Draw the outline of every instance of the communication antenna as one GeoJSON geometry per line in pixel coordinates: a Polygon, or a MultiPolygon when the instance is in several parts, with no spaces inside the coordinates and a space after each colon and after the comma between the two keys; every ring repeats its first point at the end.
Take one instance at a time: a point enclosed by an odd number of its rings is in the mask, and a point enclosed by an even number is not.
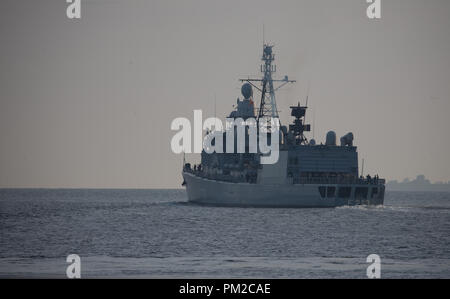
{"type": "MultiPolygon", "coordinates": [[[[305,109],[309,108],[308,107],[309,93],[309,82],[308,80],[306,100],[305,109]]],[[[304,115],[304,123],[306,124],[306,112],[304,115]]],[[[306,129],[308,130],[306,131],[310,131],[310,125],[305,125],[305,126],[309,126],[309,129],[305,128],[306,129]]],[[[314,122],[313,124],[313,132],[314,130],[314,122]]],[[[313,139],[314,137],[314,132],[313,134],[313,139]]]]}
{"type": "Polygon", "coordinates": [[[313,109],[313,139],[315,139],[315,109],[313,109]]]}
{"type": "Polygon", "coordinates": [[[362,165],[361,176],[364,176],[364,157],[362,160],[362,165]]]}
{"type": "MultiPolygon", "coordinates": [[[[309,83],[308,81],[307,93],[306,98],[306,102],[305,106],[308,107],[309,93],[309,83]]],[[[306,123],[306,113],[304,119],[305,121],[306,123]]]]}
{"type": "Polygon", "coordinates": [[[310,85],[308,81],[307,89],[306,104],[307,107],[308,105],[308,99],[309,97],[310,85]]]}
{"type": "Polygon", "coordinates": [[[263,22],[263,46],[265,43],[265,26],[263,22]]]}

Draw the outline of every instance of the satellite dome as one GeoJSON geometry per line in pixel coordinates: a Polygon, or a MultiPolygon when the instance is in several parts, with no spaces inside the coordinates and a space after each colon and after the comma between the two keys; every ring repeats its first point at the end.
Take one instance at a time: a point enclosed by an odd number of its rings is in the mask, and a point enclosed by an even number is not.
{"type": "Polygon", "coordinates": [[[352,132],[350,132],[340,138],[341,146],[353,146],[353,144],[354,136],[352,132]]]}
{"type": "Polygon", "coordinates": [[[329,131],[326,135],[326,143],[325,143],[326,145],[335,146],[336,144],[336,133],[333,131],[329,131]]]}
{"type": "Polygon", "coordinates": [[[264,51],[266,55],[271,55],[272,53],[272,47],[270,46],[265,46],[264,51]]]}
{"type": "Polygon", "coordinates": [[[245,99],[249,99],[253,94],[252,86],[248,83],[246,83],[242,85],[241,92],[245,99]]]}

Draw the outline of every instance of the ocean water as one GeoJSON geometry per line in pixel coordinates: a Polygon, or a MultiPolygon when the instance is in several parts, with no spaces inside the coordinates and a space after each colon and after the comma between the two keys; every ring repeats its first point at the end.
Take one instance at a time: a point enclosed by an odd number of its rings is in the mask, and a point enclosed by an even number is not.
{"type": "Polygon", "coordinates": [[[450,278],[450,193],[425,192],[386,192],[385,206],[369,207],[347,207],[323,209],[223,208],[189,204],[184,190],[90,190],[2,189],[0,193],[0,277],[66,278],[66,256],[77,253],[81,259],[81,276],[85,278],[308,278],[366,278],[367,255],[378,254],[381,259],[381,278],[450,278]]]}

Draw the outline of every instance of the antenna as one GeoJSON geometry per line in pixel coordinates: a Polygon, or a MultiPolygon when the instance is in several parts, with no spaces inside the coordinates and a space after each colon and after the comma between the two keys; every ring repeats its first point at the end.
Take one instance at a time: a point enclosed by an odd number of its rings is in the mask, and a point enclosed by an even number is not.
{"type": "Polygon", "coordinates": [[[310,84],[308,80],[307,91],[306,102],[306,106],[308,106],[308,101],[310,88],[310,84]]]}
{"type": "Polygon", "coordinates": [[[313,139],[315,139],[315,109],[313,109],[313,139]]]}
{"type": "MultiPolygon", "coordinates": [[[[309,84],[308,82],[307,94],[306,98],[306,102],[305,106],[306,108],[308,107],[309,91],[309,84]]],[[[306,123],[306,115],[305,113],[304,120],[305,125],[306,123]]],[[[314,128],[313,129],[314,131],[314,128]]]]}
{"type": "MultiPolygon", "coordinates": [[[[308,107],[309,93],[309,85],[308,83],[307,94],[306,98],[306,102],[305,106],[308,107]]],[[[305,121],[306,123],[306,113],[304,119],[305,121]]]]}
{"type": "Polygon", "coordinates": [[[364,157],[362,160],[362,165],[361,176],[364,176],[364,157]]]}
{"type": "Polygon", "coordinates": [[[263,22],[263,47],[265,43],[265,26],[263,22]]]}

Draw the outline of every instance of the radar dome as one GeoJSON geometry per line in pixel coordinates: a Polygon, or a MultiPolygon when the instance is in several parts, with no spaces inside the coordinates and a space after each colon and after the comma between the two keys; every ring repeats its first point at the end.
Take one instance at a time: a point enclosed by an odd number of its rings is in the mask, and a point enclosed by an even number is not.
{"type": "Polygon", "coordinates": [[[326,140],[325,144],[327,145],[334,146],[336,145],[336,133],[333,131],[329,131],[326,135],[326,140]]]}
{"type": "Polygon", "coordinates": [[[353,144],[354,136],[352,132],[349,132],[349,133],[345,135],[340,138],[341,146],[353,146],[353,144]]]}
{"type": "Polygon", "coordinates": [[[242,85],[241,92],[245,99],[249,99],[253,94],[252,86],[248,83],[246,83],[242,85]]]}

